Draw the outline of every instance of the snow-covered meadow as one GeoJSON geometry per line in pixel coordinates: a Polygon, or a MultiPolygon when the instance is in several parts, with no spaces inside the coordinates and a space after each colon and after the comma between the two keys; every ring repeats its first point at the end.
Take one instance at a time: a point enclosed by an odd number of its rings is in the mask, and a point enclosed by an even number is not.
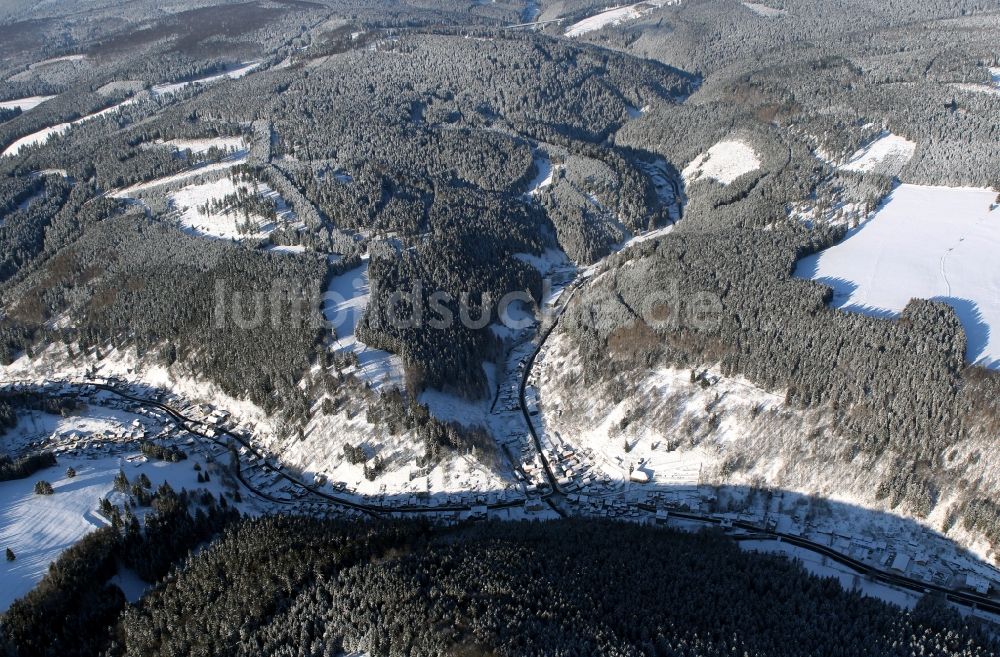
{"type": "Polygon", "coordinates": [[[680,0],[645,0],[645,1],[623,6],[611,7],[597,14],[581,20],[571,25],[565,30],[564,35],[569,38],[575,38],[591,32],[599,30],[611,25],[616,25],[639,18],[655,9],[670,5],[679,4],[680,0]]]}
{"type": "Polygon", "coordinates": [[[36,96],[4,101],[0,101],[0,109],[12,109],[19,108],[22,112],[26,112],[55,96],[48,96],[36,96]]]}
{"type": "Polygon", "coordinates": [[[723,184],[730,184],[742,175],[759,169],[761,165],[760,158],[752,146],[741,140],[733,139],[719,142],[690,162],[682,171],[682,175],[686,183],[690,184],[702,178],[707,178],[715,180],[723,184]]]}
{"type": "Polygon", "coordinates": [[[368,276],[368,260],[366,256],[363,263],[357,267],[333,278],[325,293],[323,311],[325,319],[332,325],[336,333],[335,351],[342,355],[353,352],[357,357],[359,365],[356,375],[376,388],[402,384],[402,363],[399,357],[381,350],[371,348],[356,338],[356,328],[365,313],[370,295],[370,286],[368,276]]]}
{"type": "Polygon", "coordinates": [[[898,175],[902,168],[914,155],[917,145],[912,141],[884,130],[878,137],[858,150],[840,167],[844,170],[862,172],[876,172],[888,175],[898,175]]]}
{"type": "Polygon", "coordinates": [[[50,563],[87,533],[109,523],[97,512],[99,500],[106,497],[120,504],[113,489],[114,478],[121,469],[131,480],[144,472],[155,487],[166,481],[176,490],[206,488],[218,495],[224,488],[215,481],[199,483],[192,459],[175,463],[149,460],[132,447],[113,455],[107,449],[106,437],[136,430],[137,425],[151,428],[149,417],[92,405],[83,412],[65,417],[37,412],[22,413],[18,426],[3,437],[4,446],[16,448],[30,441],[52,439],[55,443],[74,442],[74,449],[58,455],[58,464],[40,471],[27,478],[0,483],[0,549],[10,548],[17,558],[12,562],[0,561],[0,612],[33,587],[46,572],[50,563]],[[55,490],[52,495],[36,495],[33,490],[36,481],[49,481],[55,490]],[[66,476],[70,466],[76,471],[75,477],[66,476]],[[88,443],[90,447],[82,450],[79,445],[88,443]]]}
{"type": "Polygon", "coordinates": [[[997,191],[989,189],[936,187],[903,184],[895,189],[872,219],[853,231],[838,245],[800,261],[795,275],[824,282],[834,289],[834,307],[888,317],[899,313],[913,297],[945,301],[955,309],[968,336],[967,360],[995,368],[1000,366],[1000,269],[996,265],[996,257],[1000,250],[1000,210],[996,207],[997,191]]]}
{"type": "Polygon", "coordinates": [[[74,127],[88,121],[108,115],[119,110],[124,107],[137,102],[138,97],[133,97],[113,106],[86,116],[71,122],[61,123],[38,131],[25,136],[15,141],[3,151],[2,156],[11,156],[19,154],[23,149],[38,145],[43,144],[52,136],[66,134],[74,127]]]}
{"type": "Polygon", "coordinates": [[[159,84],[152,87],[152,92],[156,95],[164,95],[173,94],[189,86],[205,85],[226,79],[238,79],[248,74],[260,66],[263,62],[258,60],[241,64],[228,68],[223,72],[183,82],[159,84]]]}
{"type": "Polygon", "coordinates": [[[241,232],[240,226],[248,221],[241,213],[234,211],[227,213],[207,213],[203,211],[205,204],[237,192],[238,187],[247,188],[247,185],[236,185],[231,178],[227,177],[213,182],[187,186],[168,195],[169,203],[180,213],[179,222],[184,230],[196,235],[221,239],[264,239],[281,223],[295,221],[294,215],[280,199],[280,195],[261,183],[258,188],[261,198],[273,200],[279,210],[278,222],[259,216],[250,216],[249,221],[253,230],[241,232]]]}

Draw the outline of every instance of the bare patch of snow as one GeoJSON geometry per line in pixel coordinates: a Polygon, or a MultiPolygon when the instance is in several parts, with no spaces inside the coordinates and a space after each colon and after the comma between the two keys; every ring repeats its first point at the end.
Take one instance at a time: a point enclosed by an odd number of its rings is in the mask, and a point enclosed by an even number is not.
{"type": "Polygon", "coordinates": [[[528,189],[527,194],[530,196],[536,196],[545,188],[551,185],[554,180],[555,173],[563,167],[563,165],[554,165],[549,156],[543,149],[536,149],[534,153],[534,164],[537,171],[535,176],[528,184],[528,189]]]}
{"type": "Polygon", "coordinates": [[[154,188],[169,185],[201,175],[213,173],[238,166],[246,161],[246,154],[242,153],[223,161],[189,169],[173,175],[138,184],[113,192],[111,196],[115,198],[133,198],[140,192],[154,188]]]}
{"type": "Polygon", "coordinates": [[[161,142],[159,144],[171,147],[179,151],[189,150],[194,154],[201,154],[206,152],[213,148],[230,152],[239,151],[245,148],[246,144],[243,137],[219,137],[217,138],[191,139],[178,139],[161,142]]]}
{"type": "Polygon", "coordinates": [[[356,373],[361,379],[372,384],[374,388],[397,386],[402,387],[402,361],[398,356],[370,347],[358,340],[355,333],[358,322],[362,319],[370,297],[370,289],[368,277],[368,259],[366,255],[362,265],[333,278],[324,296],[324,317],[332,326],[337,337],[334,347],[337,353],[344,354],[352,352],[357,355],[358,365],[356,373]]]}
{"type": "Polygon", "coordinates": [[[56,96],[36,96],[6,101],[0,101],[0,109],[11,109],[20,108],[21,112],[26,112],[46,101],[56,96]]]}
{"type": "MultiPolygon", "coordinates": [[[[217,494],[222,491],[221,483],[197,483],[197,474],[189,461],[174,463],[136,459],[129,463],[126,456],[110,456],[102,458],[64,457],[58,458],[58,464],[25,479],[0,482],[0,545],[12,548],[16,561],[0,563],[0,611],[6,610],[14,600],[26,594],[46,573],[51,562],[90,531],[110,524],[97,512],[99,500],[112,494],[114,477],[123,468],[130,479],[144,472],[150,478],[154,489],[167,480],[175,490],[208,488],[217,494]],[[48,496],[35,495],[33,491],[34,483],[40,480],[50,481],[55,492],[48,496]],[[73,467],[77,474],[71,478],[66,476],[67,467],[73,467]]],[[[104,410],[97,408],[92,411],[99,416],[104,410]]],[[[90,430],[80,426],[81,433],[90,430]]]]}
{"type": "Polygon", "coordinates": [[[152,87],[152,92],[157,95],[166,95],[173,94],[189,86],[210,84],[225,79],[238,79],[248,74],[257,68],[263,63],[261,59],[253,62],[249,62],[227,70],[221,73],[211,75],[193,80],[183,82],[159,84],[152,87]]]}
{"type": "Polygon", "coordinates": [[[724,140],[716,144],[690,162],[682,171],[682,175],[686,183],[690,184],[702,178],[708,178],[713,179],[723,184],[730,184],[742,175],[760,169],[761,161],[754,148],[742,140],[724,140]]]}
{"type": "Polygon", "coordinates": [[[776,18],[784,16],[787,12],[781,9],[777,9],[764,4],[752,2],[742,2],[743,6],[755,13],[766,18],[776,18]]]}
{"type": "Polygon", "coordinates": [[[879,172],[888,175],[897,175],[904,165],[912,158],[916,148],[915,143],[903,137],[884,131],[874,140],[854,153],[840,168],[846,170],[864,172],[879,172]]]}
{"type": "Polygon", "coordinates": [[[670,5],[679,4],[680,0],[648,0],[633,4],[608,8],[600,13],[577,22],[565,30],[564,37],[575,38],[611,25],[615,25],[637,19],[655,9],[670,5]]]}
{"type": "MultiPolygon", "coordinates": [[[[265,238],[277,228],[277,223],[265,217],[252,215],[248,217],[236,211],[225,213],[218,212],[206,213],[203,206],[231,194],[235,194],[240,189],[249,190],[249,184],[235,184],[231,178],[226,177],[214,182],[188,186],[168,195],[169,202],[180,214],[179,223],[188,232],[203,236],[224,239],[254,240],[265,238]],[[250,230],[245,229],[249,224],[250,230]]],[[[259,185],[259,195],[266,198],[277,195],[265,185],[259,185]]]]}
{"type": "Polygon", "coordinates": [[[838,245],[802,260],[797,267],[797,275],[825,283],[834,289],[833,305],[842,309],[882,315],[899,313],[913,297],[941,300],[957,311],[968,338],[967,360],[995,368],[1000,367],[1000,274],[992,264],[1000,250],[1000,213],[995,204],[997,191],[989,189],[935,187],[903,184],[895,189],[873,219],[852,232],[838,245]]]}
{"type": "Polygon", "coordinates": [[[2,156],[11,156],[19,154],[23,149],[45,143],[50,137],[67,133],[74,127],[88,121],[116,112],[123,107],[135,103],[138,99],[134,97],[106,109],[83,117],[74,121],[63,123],[49,127],[23,137],[15,141],[3,151],[2,156]]]}

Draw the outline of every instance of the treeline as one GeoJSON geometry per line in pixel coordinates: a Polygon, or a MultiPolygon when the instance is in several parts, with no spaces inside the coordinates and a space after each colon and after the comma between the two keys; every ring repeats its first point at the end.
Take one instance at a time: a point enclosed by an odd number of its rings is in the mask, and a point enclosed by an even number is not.
{"type": "Polygon", "coordinates": [[[56,465],[57,461],[54,453],[47,451],[24,455],[16,459],[6,455],[0,455],[0,481],[7,481],[26,478],[43,469],[56,465]]]}

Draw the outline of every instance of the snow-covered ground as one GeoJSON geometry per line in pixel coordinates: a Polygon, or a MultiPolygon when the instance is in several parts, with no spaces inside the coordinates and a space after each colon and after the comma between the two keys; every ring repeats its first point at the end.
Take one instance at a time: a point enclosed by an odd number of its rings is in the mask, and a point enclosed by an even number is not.
{"type": "Polygon", "coordinates": [[[191,85],[205,85],[225,79],[237,79],[243,77],[257,68],[262,64],[262,61],[253,61],[236,66],[220,73],[193,80],[183,82],[159,84],[152,87],[152,92],[157,95],[163,95],[172,94],[191,85]]]}
{"type": "Polygon", "coordinates": [[[0,612],[33,587],[46,572],[50,563],[87,533],[109,523],[97,512],[99,500],[113,494],[113,479],[122,468],[131,480],[143,472],[151,479],[154,489],[166,480],[175,490],[208,488],[218,495],[223,487],[213,479],[210,483],[198,483],[192,460],[173,463],[147,460],[137,452],[117,456],[100,458],[74,457],[60,457],[56,466],[38,472],[28,478],[0,483],[0,549],[11,548],[17,558],[14,562],[0,561],[0,612]],[[50,496],[35,495],[33,491],[35,481],[48,480],[56,491],[50,496]],[[76,477],[69,478],[66,474],[68,466],[76,469],[76,477]]]}
{"type": "Polygon", "coordinates": [[[204,153],[213,148],[225,151],[238,151],[243,149],[247,145],[242,137],[219,137],[217,138],[193,139],[177,139],[168,141],[160,142],[156,145],[163,145],[172,147],[179,151],[189,150],[194,154],[199,154],[204,153]]]}
{"type": "Polygon", "coordinates": [[[680,0],[648,0],[633,4],[613,7],[577,22],[568,27],[564,33],[567,38],[574,38],[610,26],[637,19],[655,9],[670,5],[679,4],[680,0]]]}
{"type": "MultiPolygon", "coordinates": [[[[247,220],[240,212],[205,214],[200,207],[211,201],[221,199],[227,195],[236,193],[237,187],[231,178],[227,177],[213,182],[188,186],[168,195],[169,202],[180,214],[179,222],[183,229],[193,234],[222,239],[263,239],[275,230],[279,222],[294,222],[294,217],[287,207],[278,215],[278,222],[271,221],[263,217],[249,217],[256,227],[250,232],[240,232],[239,226],[247,220]]],[[[262,198],[278,201],[279,195],[264,184],[259,184],[259,193],[262,198]]],[[[249,188],[247,184],[242,184],[238,187],[249,188]]],[[[279,204],[277,209],[281,210],[284,204],[279,204]]]]}
{"type": "Polygon", "coordinates": [[[116,112],[121,108],[136,102],[137,98],[133,97],[106,109],[83,117],[74,121],[60,124],[46,128],[18,139],[3,151],[2,156],[12,156],[18,154],[22,149],[45,143],[50,137],[67,133],[74,127],[91,120],[116,112]]]}
{"type": "Polygon", "coordinates": [[[713,179],[723,184],[730,184],[742,175],[760,169],[761,161],[754,148],[742,140],[724,140],[716,144],[690,162],[682,171],[682,175],[686,183],[690,184],[702,178],[708,178],[713,179]]]}
{"type": "Polygon", "coordinates": [[[991,79],[988,84],[979,84],[961,83],[954,85],[957,88],[968,91],[1000,95],[1000,67],[988,67],[991,79]]]}
{"type": "Polygon", "coordinates": [[[537,172],[535,176],[528,184],[528,189],[527,194],[530,196],[536,196],[545,188],[553,184],[555,173],[564,166],[562,165],[555,165],[552,163],[548,153],[541,149],[536,149],[534,153],[534,162],[537,172]]]}
{"type": "Polygon", "coordinates": [[[775,18],[783,16],[787,13],[784,9],[777,9],[764,4],[752,2],[742,2],[743,6],[757,14],[766,18],[775,18]]]}
{"type": "Polygon", "coordinates": [[[368,260],[366,256],[363,263],[358,267],[333,278],[324,295],[323,317],[331,324],[337,338],[334,347],[337,353],[344,354],[352,352],[357,355],[359,366],[358,376],[376,388],[402,384],[402,362],[399,357],[388,352],[371,348],[356,338],[355,330],[367,307],[370,295],[368,272],[368,260]]]}
{"type": "Polygon", "coordinates": [[[73,54],[71,55],[67,55],[51,58],[31,64],[29,69],[34,69],[62,62],[67,62],[82,61],[88,58],[83,54],[73,54]]]}
{"type": "Polygon", "coordinates": [[[703,468],[711,468],[719,459],[719,445],[741,438],[746,429],[745,420],[755,413],[780,406],[781,397],[765,392],[741,379],[720,377],[716,385],[704,388],[690,381],[690,370],[662,368],[648,374],[627,398],[617,404],[589,403],[577,412],[568,410],[574,405],[554,382],[574,368],[565,336],[558,334],[552,336],[542,355],[538,374],[544,408],[563,410],[554,414],[548,412],[541,415],[545,445],[560,454],[565,448],[588,456],[584,459],[591,467],[592,479],[609,478],[619,486],[629,480],[630,470],[642,471],[653,485],[696,485],[702,480],[703,468]],[[713,413],[722,418],[713,432],[711,441],[695,441],[685,449],[668,438],[669,431],[651,433],[628,430],[638,413],[645,415],[647,407],[664,408],[671,420],[694,431],[706,428],[713,413]]]}
{"type": "Polygon", "coordinates": [[[23,112],[27,112],[40,104],[54,97],[55,96],[35,96],[5,101],[0,101],[0,109],[10,109],[19,108],[23,112]]]}
{"type": "Polygon", "coordinates": [[[934,187],[903,184],[894,190],[874,218],[851,232],[843,242],[827,250],[804,259],[798,264],[796,275],[825,283],[834,289],[833,305],[843,309],[885,316],[899,313],[913,297],[945,301],[955,309],[968,336],[967,360],[995,368],[1000,367],[1000,272],[994,264],[1000,249],[1000,210],[993,207],[998,191],[986,189],[934,187]]]}
{"type": "Polygon", "coordinates": [[[874,140],[854,153],[841,167],[845,170],[863,172],[877,172],[889,175],[898,175],[903,166],[913,157],[916,147],[915,143],[903,137],[884,131],[874,140]]]}
{"type": "Polygon", "coordinates": [[[232,168],[246,162],[246,153],[238,153],[231,157],[227,158],[222,161],[192,168],[173,175],[134,185],[114,192],[110,195],[115,198],[132,198],[141,192],[154,188],[173,184],[191,178],[232,168]]]}

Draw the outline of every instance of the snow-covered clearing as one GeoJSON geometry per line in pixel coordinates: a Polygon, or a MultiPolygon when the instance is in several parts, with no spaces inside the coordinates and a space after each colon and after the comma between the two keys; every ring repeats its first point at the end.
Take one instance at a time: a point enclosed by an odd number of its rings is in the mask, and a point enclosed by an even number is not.
{"type": "Polygon", "coordinates": [[[223,489],[214,480],[206,484],[198,483],[192,460],[173,463],[147,460],[136,452],[126,455],[100,458],[74,457],[59,457],[57,465],[38,472],[28,478],[0,483],[0,546],[12,548],[17,559],[12,562],[0,561],[0,611],[4,611],[17,598],[28,592],[47,571],[48,565],[87,533],[109,523],[97,512],[99,500],[113,493],[113,479],[121,468],[131,480],[143,472],[151,479],[154,489],[166,480],[175,490],[208,488],[218,495],[223,489]],[[33,491],[35,481],[48,480],[56,491],[50,496],[35,495],[33,491]],[[65,476],[68,466],[76,469],[76,477],[65,476]]]}
{"type": "Polygon", "coordinates": [[[742,2],[743,6],[755,13],[766,18],[775,18],[783,16],[787,13],[785,10],[774,8],[764,4],[752,2],[742,2]]]}
{"type": "Polygon", "coordinates": [[[368,273],[368,259],[366,255],[363,263],[358,267],[333,278],[324,295],[323,309],[324,317],[335,332],[336,340],[334,347],[337,353],[344,354],[352,352],[357,355],[359,366],[356,375],[376,388],[402,384],[402,362],[399,357],[381,350],[370,348],[357,338],[355,332],[358,322],[362,319],[370,297],[368,273]]]}
{"type": "Polygon", "coordinates": [[[259,60],[238,65],[221,73],[210,75],[205,77],[183,82],[159,84],[152,87],[152,92],[157,95],[164,95],[176,93],[178,91],[192,85],[205,85],[225,79],[238,79],[248,74],[260,66],[263,62],[259,60]]]}
{"type": "Polygon", "coordinates": [[[840,168],[851,171],[866,172],[877,172],[889,175],[898,175],[904,165],[913,157],[916,147],[915,143],[903,137],[884,131],[874,140],[854,153],[840,168]]]}
{"type": "Polygon", "coordinates": [[[113,192],[111,196],[115,198],[133,198],[139,193],[157,187],[169,185],[191,178],[232,168],[246,162],[246,153],[237,153],[233,157],[217,162],[189,169],[173,175],[141,183],[113,192]]]}
{"type": "Polygon", "coordinates": [[[574,38],[606,27],[637,19],[655,9],[670,5],[679,4],[680,0],[649,0],[628,5],[613,7],[577,22],[567,28],[563,35],[569,38],[574,38]]]}
{"type": "Polygon", "coordinates": [[[989,83],[985,84],[960,83],[953,86],[957,88],[967,91],[1000,95],[1000,67],[988,67],[991,79],[989,83]]]}
{"type": "Polygon", "coordinates": [[[213,182],[188,186],[168,195],[169,204],[180,213],[179,224],[187,231],[193,234],[222,239],[246,239],[250,240],[266,238],[277,227],[278,223],[292,223],[295,217],[283,202],[279,203],[280,196],[266,185],[259,183],[258,194],[263,198],[273,200],[279,210],[278,221],[273,221],[265,217],[252,215],[248,218],[238,211],[231,211],[227,214],[219,212],[209,214],[202,211],[205,204],[237,192],[238,188],[249,189],[249,185],[245,184],[236,185],[231,178],[227,177],[213,182]],[[240,231],[241,226],[245,226],[249,220],[252,229],[240,231]]]}
{"type": "Polygon", "coordinates": [[[6,101],[0,101],[0,109],[9,109],[20,108],[21,112],[26,112],[46,101],[54,97],[50,95],[51,96],[36,96],[6,101]]]}
{"type": "Polygon", "coordinates": [[[496,496],[508,490],[508,495],[517,495],[511,484],[470,456],[448,451],[432,468],[419,468],[415,462],[424,452],[423,440],[414,432],[408,430],[394,435],[384,427],[369,424],[363,411],[342,411],[332,415],[317,413],[306,429],[305,437],[301,440],[293,436],[274,448],[283,462],[299,468],[307,479],[316,474],[322,474],[330,484],[344,486],[343,493],[356,499],[376,503],[419,504],[456,502],[461,499],[468,503],[477,495],[491,494],[496,496]],[[370,457],[378,456],[385,463],[385,470],[372,481],[365,477],[363,463],[353,464],[345,458],[343,449],[346,444],[363,448],[370,457]],[[410,496],[426,497],[424,502],[410,496]]]}
{"type": "Polygon", "coordinates": [[[304,245],[272,245],[265,247],[266,251],[274,253],[295,254],[300,254],[305,253],[306,249],[304,245]]]}
{"type": "Polygon", "coordinates": [[[553,183],[556,172],[564,166],[552,163],[548,153],[541,149],[536,149],[534,153],[534,164],[537,171],[536,175],[528,184],[528,189],[527,194],[530,196],[536,196],[545,188],[549,186],[553,183]]]}
{"type": "Polygon", "coordinates": [[[30,70],[62,62],[69,62],[82,61],[88,58],[83,54],[71,54],[73,55],[68,55],[51,58],[31,64],[29,67],[30,70]]]}
{"type": "Polygon", "coordinates": [[[994,264],[1000,249],[1000,211],[993,206],[998,192],[988,189],[933,187],[903,184],[895,189],[873,219],[854,230],[838,245],[800,261],[795,275],[824,282],[834,289],[834,306],[847,310],[889,316],[901,312],[911,298],[936,299],[947,303],[955,309],[968,336],[967,360],[995,368],[1000,367],[1000,271],[994,264]]]}
{"type": "Polygon", "coordinates": [[[244,149],[246,145],[243,137],[225,137],[198,139],[178,139],[156,143],[162,145],[169,146],[179,151],[189,150],[194,154],[201,154],[206,152],[213,148],[224,151],[238,151],[244,149]]]}
{"type": "Polygon", "coordinates": [[[11,156],[19,154],[20,150],[45,143],[50,137],[67,133],[74,127],[91,120],[116,112],[123,107],[135,103],[138,99],[134,97],[113,106],[73,121],[59,124],[41,130],[18,139],[3,151],[2,156],[11,156]]]}
{"type": "Polygon", "coordinates": [[[725,140],[716,144],[690,162],[682,171],[682,175],[686,183],[690,184],[702,178],[708,178],[713,179],[723,184],[730,184],[742,175],[760,169],[761,161],[754,148],[742,140],[725,140]]]}
{"type": "Polygon", "coordinates": [[[562,410],[561,414],[543,414],[544,440],[557,453],[567,448],[586,454],[595,478],[606,476],[619,484],[629,479],[630,469],[642,471],[655,485],[688,485],[700,483],[703,469],[713,465],[719,458],[717,445],[740,439],[746,427],[743,420],[751,415],[780,405],[781,397],[765,392],[743,380],[735,378],[720,379],[716,385],[704,388],[690,381],[690,370],[662,368],[650,373],[624,401],[612,406],[591,402],[570,412],[575,405],[554,382],[574,368],[573,361],[568,359],[568,342],[562,334],[552,336],[542,359],[539,377],[545,408],[562,410]],[[722,418],[714,431],[712,439],[702,444],[698,441],[689,449],[679,449],[680,445],[661,433],[635,432],[637,413],[645,414],[646,407],[675,408],[675,414],[667,421],[675,421],[682,427],[703,428],[714,413],[722,418]]]}

